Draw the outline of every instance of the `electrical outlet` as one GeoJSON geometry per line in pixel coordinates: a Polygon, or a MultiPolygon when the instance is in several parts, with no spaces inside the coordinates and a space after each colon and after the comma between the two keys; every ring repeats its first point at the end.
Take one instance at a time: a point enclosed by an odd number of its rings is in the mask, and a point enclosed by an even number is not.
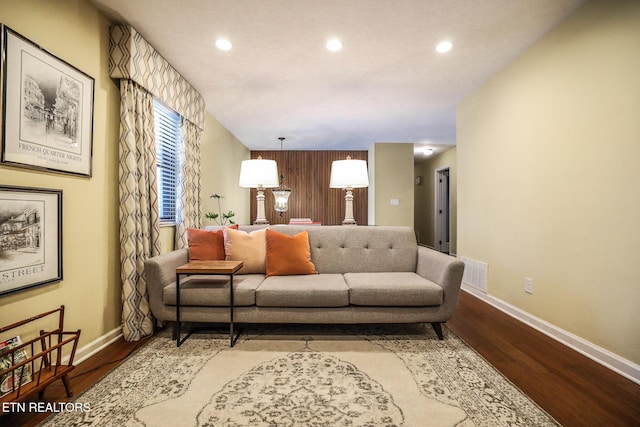
{"type": "Polygon", "coordinates": [[[529,294],[533,294],[533,279],[529,278],[525,278],[525,292],[529,294]]]}

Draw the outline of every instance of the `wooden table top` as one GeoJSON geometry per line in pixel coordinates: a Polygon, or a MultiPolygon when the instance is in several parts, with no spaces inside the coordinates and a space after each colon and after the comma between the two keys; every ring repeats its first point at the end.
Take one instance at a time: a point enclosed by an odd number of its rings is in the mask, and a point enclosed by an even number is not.
{"type": "Polygon", "coordinates": [[[243,267],[243,261],[219,260],[212,260],[210,261],[191,261],[176,268],[176,273],[185,274],[200,274],[204,273],[213,274],[231,274],[235,273],[243,267]]]}

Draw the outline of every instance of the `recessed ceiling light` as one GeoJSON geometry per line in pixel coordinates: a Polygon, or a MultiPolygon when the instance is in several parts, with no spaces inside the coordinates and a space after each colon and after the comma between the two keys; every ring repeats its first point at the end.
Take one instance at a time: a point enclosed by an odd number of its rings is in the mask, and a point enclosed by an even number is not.
{"type": "Polygon", "coordinates": [[[436,47],[436,51],[440,53],[444,53],[448,52],[452,49],[453,45],[452,42],[448,41],[449,40],[444,40],[439,43],[436,47]]]}
{"type": "Polygon", "coordinates": [[[326,48],[330,51],[335,52],[341,50],[343,45],[341,41],[337,39],[329,39],[326,44],[326,48]]]}
{"type": "Polygon", "coordinates": [[[231,42],[227,39],[222,38],[217,40],[216,40],[215,44],[218,49],[226,51],[231,50],[232,46],[231,42]]]}

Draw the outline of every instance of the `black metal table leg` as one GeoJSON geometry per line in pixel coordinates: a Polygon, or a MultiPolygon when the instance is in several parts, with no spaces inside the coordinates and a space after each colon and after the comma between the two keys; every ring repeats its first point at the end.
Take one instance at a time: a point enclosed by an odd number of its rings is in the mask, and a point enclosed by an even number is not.
{"type": "Polygon", "coordinates": [[[182,335],[181,306],[181,302],[180,281],[181,275],[201,274],[212,275],[225,275],[229,276],[229,289],[230,293],[229,310],[229,331],[230,347],[233,347],[241,331],[237,332],[238,336],[234,336],[235,333],[234,314],[235,305],[234,300],[234,273],[242,267],[242,261],[211,261],[211,264],[206,263],[202,265],[200,261],[195,261],[176,268],[176,322],[174,332],[176,343],[178,347],[189,338],[196,328],[190,328],[183,339],[182,335]],[[223,265],[215,264],[222,263],[223,265]]]}
{"type": "Polygon", "coordinates": [[[180,307],[180,274],[177,273],[176,276],[176,344],[178,348],[181,344],[180,336],[181,334],[181,330],[180,307]]]}
{"type": "Polygon", "coordinates": [[[234,296],[233,281],[234,275],[230,273],[230,285],[229,283],[230,291],[230,347],[234,347],[234,340],[233,335],[234,335],[233,331],[234,327],[233,321],[234,323],[234,296]]]}

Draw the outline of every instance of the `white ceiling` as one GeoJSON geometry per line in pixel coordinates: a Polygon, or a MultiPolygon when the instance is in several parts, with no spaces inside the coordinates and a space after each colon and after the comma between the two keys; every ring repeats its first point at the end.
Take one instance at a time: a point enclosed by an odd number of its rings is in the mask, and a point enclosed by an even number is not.
{"type": "Polygon", "coordinates": [[[168,60],[204,97],[207,110],[249,149],[260,150],[280,149],[279,136],[285,137],[284,150],[340,149],[367,149],[375,142],[407,142],[432,146],[439,150],[455,143],[455,111],[456,103],[529,47],[571,13],[584,0],[179,0],[92,0],[118,22],[130,24],[168,60]],[[326,40],[333,37],[340,38],[344,46],[340,52],[330,52],[324,47],[326,40]],[[446,54],[435,53],[435,46],[442,38],[454,42],[453,50],[446,54]],[[219,37],[229,38],[234,47],[229,51],[218,50],[214,44],[219,37]]]}

